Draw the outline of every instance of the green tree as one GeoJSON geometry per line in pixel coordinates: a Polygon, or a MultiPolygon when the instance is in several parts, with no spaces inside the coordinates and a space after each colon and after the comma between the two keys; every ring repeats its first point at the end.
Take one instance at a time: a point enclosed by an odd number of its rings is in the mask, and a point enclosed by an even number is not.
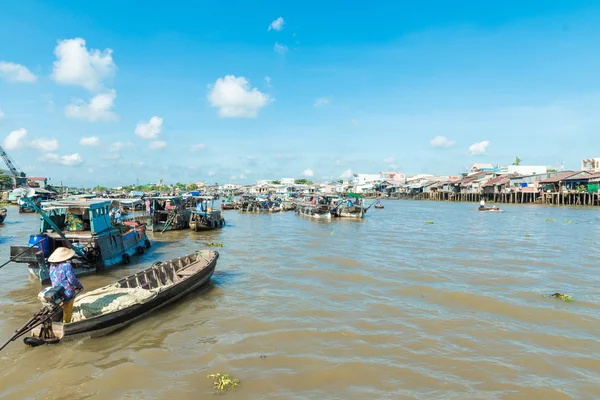
{"type": "Polygon", "coordinates": [[[198,185],[197,185],[194,183],[190,184],[188,184],[186,188],[189,191],[193,191],[198,189],[198,185]]]}
{"type": "Polygon", "coordinates": [[[339,183],[342,184],[344,183],[344,180],[340,179],[336,181],[339,183]]]}
{"type": "Polygon", "coordinates": [[[516,156],[515,161],[512,165],[516,166],[520,166],[521,165],[521,161],[522,161],[518,156],[517,158],[516,156]]]}
{"type": "Polygon", "coordinates": [[[0,189],[7,188],[11,188],[13,184],[13,180],[11,176],[7,175],[6,176],[6,171],[2,170],[0,170],[0,189]]]}
{"type": "Polygon", "coordinates": [[[313,183],[313,182],[307,179],[296,179],[295,182],[295,184],[302,185],[312,185],[313,183]]]}
{"type": "Polygon", "coordinates": [[[95,192],[104,192],[108,189],[107,188],[99,185],[93,188],[94,193],[95,192]]]}
{"type": "Polygon", "coordinates": [[[279,180],[275,180],[271,181],[271,184],[278,185],[282,184],[281,183],[281,181],[279,180]]]}

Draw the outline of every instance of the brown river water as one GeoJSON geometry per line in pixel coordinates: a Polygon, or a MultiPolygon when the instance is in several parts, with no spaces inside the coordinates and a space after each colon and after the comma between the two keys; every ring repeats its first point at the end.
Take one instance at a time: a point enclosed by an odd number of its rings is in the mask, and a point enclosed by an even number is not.
{"type": "MultiPolygon", "coordinates": [[[[600,210],[535,206],[504,206],[502,213],[478,213],[476,204],[403,201],[388,201],[382,211],[371,208],[363,221],[342,220],[316,221],[290,213],[259,215],[225,211],[226,228],[205,234],[185,231],[149,234],[154,246],[139,261],[101,275],[81,278],[86,290],[95,288],[132,273],[157,260],[175,257],[204,247],[207,242],[223,242],[217,269],[208,287],[117,332],[101,338],[66,341],[56,345],[28,349],[19,338],[0,354],[0,399],[204,399],[214,395],[209,373],[231,373],[241,385],[224,395],[231,399],[600,399],[600,210]],[[572,294],[577,300],[569,303],[543,296],[556,292],[572,294]]],[[[0,270],[0,339],[6,339],[40,307],[36,296],[41,288],[22,264],[10,264],[0,270]]],[[[10,244],[26,244],[30,234],[38,231],[38,216],[20,215],[12,207],[4,226],[0,225],[0,261],[7,261],[10,244]]]]}

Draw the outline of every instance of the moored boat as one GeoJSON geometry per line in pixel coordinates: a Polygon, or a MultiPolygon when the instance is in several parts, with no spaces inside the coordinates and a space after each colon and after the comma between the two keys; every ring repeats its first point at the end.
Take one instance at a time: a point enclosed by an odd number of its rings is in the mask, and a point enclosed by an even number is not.
{"type": "Polygon", "coordinates": [[[478,209],[478,211],[486,211],[497,212],[501,210],[496,206],[489,207],[481,206],[478,209]]]}
{"type": "Polygon", "coordinates": [[[331,219],[332,217],[330,204],[326,202],[325,197],[313,196],[310,201],[306,201],[300,202],[296,205],[296,215],[306,216],[308,217],[322,219],[331,219]]]}
{"type": "Polygon", "coordinates": [[[5,208],[0,208],[0,223],[3,223],[7,215],[7,209],[5,208]]]}
{"type": "Polygon", "coordinates": [[[152,217],[148,225],[151,230],[155,232],[164,232],[170,230],[188,229],[191,213],[191,209],[186,207],[181,196],[166,196],[164,197],[153,197],[149,198],[151,203],[152,217]]]}
{"type": "Polygon", "coordinates": [[[223,227],[225,224],[225,219],[223,218],[220,210],[214,208],[214,198],[210,196],[200,196],[194,199],[197,203],[195,208],[191,210],[189,225],[190,229],[197,231],[204,230],[209,230],[223,227]]]}
{"type": "Polygon", "coordinates": [[[31,235],[28,245],[11,246],[10,251],[14,262],[28,264],[29,272],[40,279],[43,284],[49,281],[49,264],[46,260],[57,247],[70,247],[76,251],[76,255],[71,262],[76,275],[92,274],[117,265],[129,263],[132,256],[143,254],[145,248],[152,246],[146,235],[145,226],[135,221],[131,221],[120,224],[113,224],[110,219],[110,201],[102,200],[90,201],[57,201],[44,203],[39,211],[41,218],[41,228],[39,234],[31,235]]]}
{"type": "MultiPolygon", "coordinates": [[[[209,281],[215,270],[219,253],[211,250],[202,250],[168,261],[155,263],[151,267],[106,286],[78,296],[75,299],[71,323],[53,322],[50,326],[42,325],[32,330],[32,338],[42,344],[47,341],[55,342],[62,339],[82,337],[95,337],[108,334],[124,327],[160,308],[168,305],[199,289],[209,281]]],[[[60,312],[54,315],[54,320],[63,320],[60,312]]]]}

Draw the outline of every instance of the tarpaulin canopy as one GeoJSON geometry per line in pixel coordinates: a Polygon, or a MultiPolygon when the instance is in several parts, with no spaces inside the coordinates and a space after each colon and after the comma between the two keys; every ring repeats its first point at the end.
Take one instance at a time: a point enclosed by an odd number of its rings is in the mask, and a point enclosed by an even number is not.
{"type": "Polygon", "coordinates": [[[349,198],[350,197],[361,198],[364,197],[360,194],[356,193],[349,193],[347,194],[349,198]]]}

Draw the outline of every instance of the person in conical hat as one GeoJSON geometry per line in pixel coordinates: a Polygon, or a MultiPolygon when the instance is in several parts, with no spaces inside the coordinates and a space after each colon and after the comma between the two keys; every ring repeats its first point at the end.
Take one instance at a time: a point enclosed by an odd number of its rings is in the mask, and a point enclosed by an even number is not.
{"type": "Polygon", "coordinates": [[[83,287],[76,277],[72,266],[69,261],[75,256],[75,252],[71,249],[64,247],[59,247],[52,253],[48,259],[50,266],[50,276],[52,287],[58,287],[62,286],[65,290],[65,298],[63,302],[63,322],[67,323],[71,322],[74,300],[78,289],[83,289],[83,287]]]}

